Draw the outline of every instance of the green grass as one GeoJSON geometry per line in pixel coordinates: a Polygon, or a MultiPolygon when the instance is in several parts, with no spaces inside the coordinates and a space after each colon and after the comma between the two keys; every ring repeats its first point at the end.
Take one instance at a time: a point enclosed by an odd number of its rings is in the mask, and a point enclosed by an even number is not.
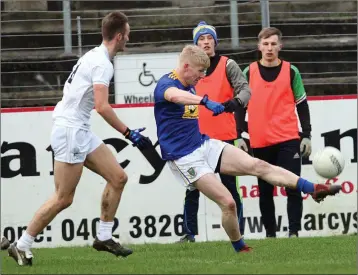
{"type": "Polygon", "coordinates": [[[133,245],[134,253],[125,259],[116,257],[106,252],[98,252],[90,247],[81,247],[46,249],[33,249],[34,257],[32,267],[19,267],[12,258],[8,257],[6,251],[2,251],[2,274],[54,274],[58,273],[65,274],[115,274],[126,273],[147,274],[162,273],[191,274],[196,273],[227,274],[231,273],[238,274],[356,274],[356,250],[357,236],[339,236],[333,237],[282,239],[248,240],[247,243],[255,249],[252,253],[234,253],[231,245],[227,242],[214,242],[183,244],[170,244],[162,245],[158,244],[138,245],[133,245]]]}

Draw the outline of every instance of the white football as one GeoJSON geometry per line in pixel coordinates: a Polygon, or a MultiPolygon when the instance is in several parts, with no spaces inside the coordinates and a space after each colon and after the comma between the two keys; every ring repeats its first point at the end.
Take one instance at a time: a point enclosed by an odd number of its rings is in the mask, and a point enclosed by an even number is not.
{"type": "Polygon", "coordinates": [[[327,179],[330,179],[335,177],[339,175],[343,170],[345,165],[345,161],[343,156],[341,152],[336,148],[335,147],[327,146],[319,151],[314,155],[313,162],[313,166],[317,174],[327,179]]]}

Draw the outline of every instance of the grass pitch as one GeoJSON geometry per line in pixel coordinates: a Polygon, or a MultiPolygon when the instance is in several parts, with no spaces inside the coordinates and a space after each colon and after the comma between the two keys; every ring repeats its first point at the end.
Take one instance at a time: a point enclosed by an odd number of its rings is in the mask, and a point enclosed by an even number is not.
{"type": "Polygon", "coordinates": [[[356,258],[357,236],[338,236],[332,237],[267,239],[261,240],[247,240],[248,244],[254,248],[253,253],[235,253],[229,242],[208,242],[204,243],[132,245],[134,253],[127,258],[118,258],[106,252],[98,252],[90,247],[57,248],[47,249],[33,249],[34,258],[32,267],[19,267],[12,258],[7,256],[7,251],[1,251],[2,259],[1,274],[132,274],[191,274],[195,273],[216,274],[357,274],[356,258]]]}

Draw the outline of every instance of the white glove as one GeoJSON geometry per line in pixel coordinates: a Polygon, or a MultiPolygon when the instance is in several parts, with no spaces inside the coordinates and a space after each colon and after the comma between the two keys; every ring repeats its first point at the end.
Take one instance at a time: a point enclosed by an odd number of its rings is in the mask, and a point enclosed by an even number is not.
{"type": "Polygon", "coordinates": [[[309,157],[311,153],[311,140],[308,138],[303,138],[300,145],[300,149],[302,157],[309,157]]]}
{"type": "Polygon", "coordinates": [[[237,141],[237,147],[245,151],[246,152],[248,152],[248,148],[246,143],[243,138],[239,138],[237,141]]]}

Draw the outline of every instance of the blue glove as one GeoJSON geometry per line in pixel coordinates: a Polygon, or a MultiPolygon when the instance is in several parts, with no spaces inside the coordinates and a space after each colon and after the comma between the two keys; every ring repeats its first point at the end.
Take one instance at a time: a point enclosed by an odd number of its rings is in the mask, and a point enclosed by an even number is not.
{"type": "Polygon", "coordinates": [[[133,144],[133,146],[134,146],[141,150],[146,149],[147,149],[153,146],[152,143],[152,142],[149,138],[142,135],[139,133],[147,129],[144,127],[142,128],[137,129],[133,130],[130,130],[128,127],[124,134],[125,138],[130,140],[133,144]]]}
{"type": "Polygon", "coordinates": [[[203,99],[201,100],[200,105],[204,105],[207,109],[211,110],[214,114],[212,115],[216,116],[224,112],[225,108],[222,104],[212,101],[208,99],[208,95],[204,95],[203,99]]]}

